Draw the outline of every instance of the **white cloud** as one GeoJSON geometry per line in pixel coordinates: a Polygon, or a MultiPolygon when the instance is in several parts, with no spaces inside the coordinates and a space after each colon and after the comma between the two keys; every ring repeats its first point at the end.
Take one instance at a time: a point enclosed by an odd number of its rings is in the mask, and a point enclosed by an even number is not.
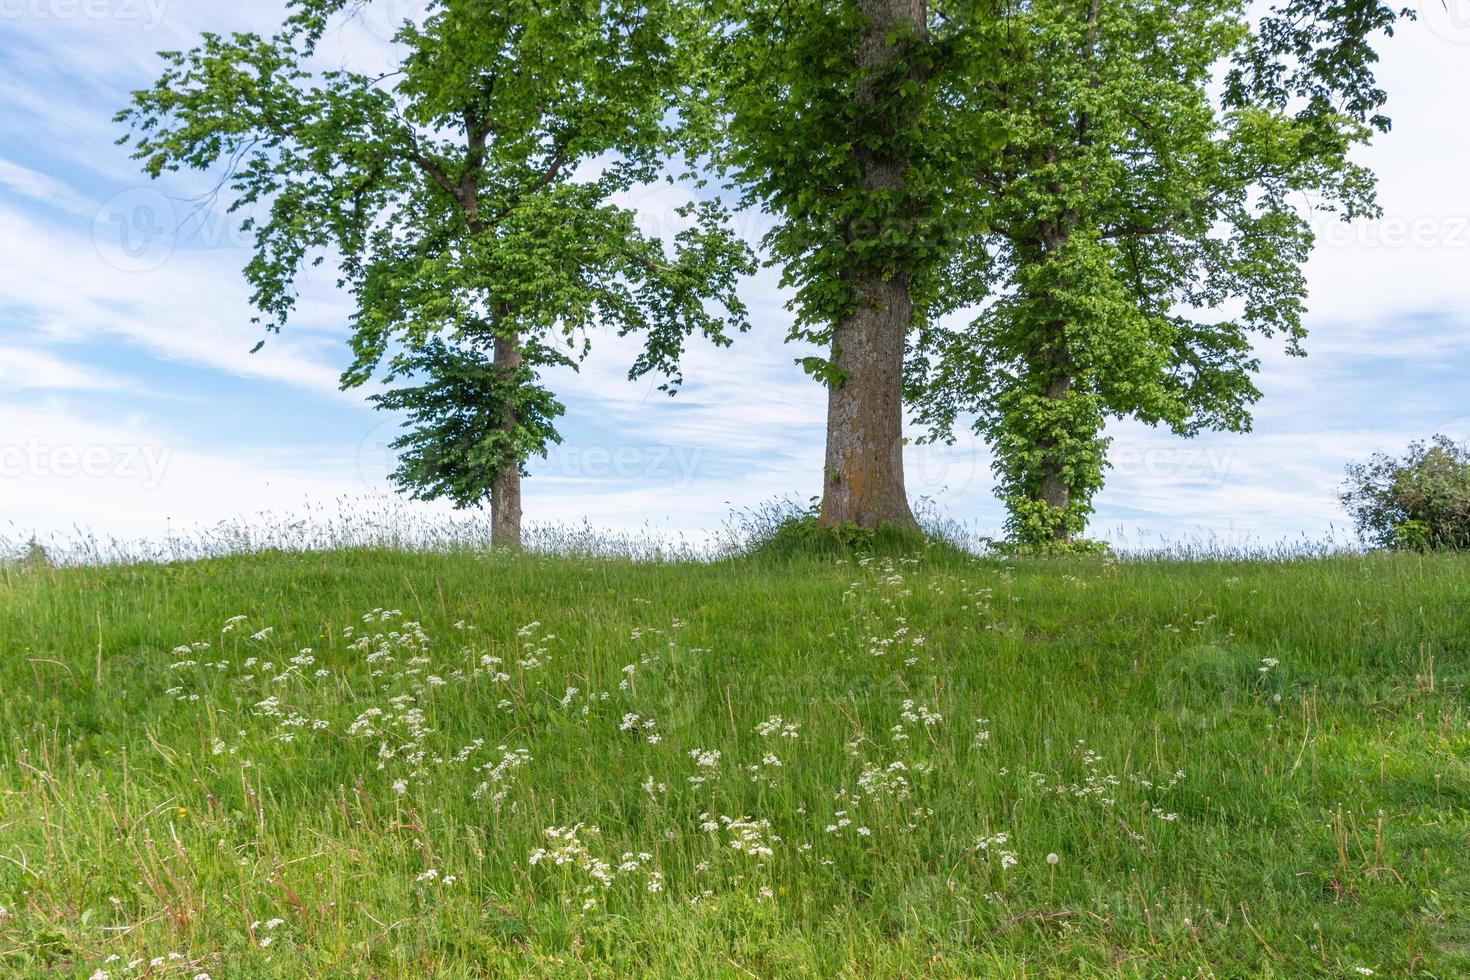
{"type": "Polygon", "coordinates": [[[12,193],[59,208],[74,215],[90,216],[93,210],[82,196],[75,193],[69,186],[58,180],[7,160],[0,158],[0,187],[12,193]]]}
{"type": "MultiPolygon", "coordinates": [[[[149,447],[167,451],[167,467],[154,487],[121,472],[70,477],[32,472],[4,481],[7,512],[18,526],[57,529],[76,523],[112,533],[158,535],[169,526],[336,501],[383,489],[380,454],[356,445],[314,445],[293,432],[261,433],[258,446],[184,445],[169,431],[170,411],[197,412],[190,402],[155,409],[150,421],[108,418],[87,396],[141,385],[120,368],[100,370],[71,357],[71,348],[120,341],[151,356],[150,385],[177,364],[288,386],[271,390],[313,411],[347,362],[344,328],[351,307],[324,270],[307,277],[298,318],[260,352],[240,268],[249,254],[221,220],[179,231],[187,198],[213,184],[209,175],[175,175],[156,187],[138,176],[110,116],[159,70],[155,50],[191,46],[202,29],[270,31],[281,19],[283,3],[203,4],[171,0],[154,20],[30,18],[6,21],[0,64],[0,144],[7,148],[0,165],[0,296],[27,326],[23,340],[12,327],[0,342],[0,386],[70,401],[0,405],[0,446],[149,447]]],[[[1470,84],[1470,46],[1452,43],[1429,0],[1423,23],[1402,25],[1379,66],[1396,126],[1360,157],[1380,173],[1385,219],[1342,228],[1326,225],[1310,266],[1309,359],[1289,359],[1265,344],[1257,433],[1183,440],[1132,423],[1112,427],[1116,468],[1099,500],[1098,528],[1281,537],[1320,533],[1343,519],[1333,499],[1343,463],[1456,423],[1465,390],[1434,371],[1470,361],[1470,197],[1470,130],[1458,125],[1443,96],[1470,84]]],[[[820,490],[825,392],[792,364],[806,350],[783,343],[790,322],[773,271],[766,270],[745,291],[757,327],[727,351],[694,341],[686,363],[687,389],[671,401],[650,382],[625,380],[639,339],[599,336],[581,373],[557,372],[553,385],[568,403],[568,444],[526,484],[527,517],[623,528],[712,529],[728,509],[779,496],[804,498],[820,490]],[[629,470],[610,469],[592,451],[631,450],[629,470]]],[[[991,532],[1000,520],[984,444],[964,433],[954,447],[912,447],[906,455],[910,488],[991,532]]],[[[328,37],[320,61],[366,68],[385,60],[392,23],[422,6],[415,0],[379,0],[371,17],[348,24],[328,37]]],[[[659,187],[628,196],[658,231],[675,230],[672,211],[690,192],[659,187]]],[[[767,223],[760,214],[745,214],[740,229],[756,239],[767,223]]]]}
{"type": "Polygon", "coordinates": [[[1357,157],[1379,174],[1383,219],[1360,221],[1348,227],[1320,224],[1319,245],[1309,265],[1312,322],[1339,335],[1360,324],[1372,331],[1382,320],[1413,312],[1470,309],[1470,131],[1446,107],[1445,93],[1463,91],[1470,80],[1470,31],[1452,39],[1436,28],[1443,13],[1439,0],[1420,3],[1420,21],[1401,23],[1396,36],[1381,43],[1377,77],[1389,96],[1388,109],[1394,128],[1357,157]]]}
{"type": "Polygon", "coordinates": [[[340,473],[280,468],[269,451],[249,456],[238,450],[217,452],[179,445],[168,433],[134,417],[101,421],[54,401],[45,405],[0,404],[0,483],[4,488],[7,521],[18,533],[65,532],[76,527],[122,537],[163,537],[171,526],[208,525],[227,517],[248,515],[267,508],[295,509],[306,500],[328,500],[345,485],[340,473]]]}
{"type": "Polygon", "coordinates": [[[42,350],[0,345],[0,389],[22,390],[27,389],[116,389],[123,386],[119,380],[97,371],[68,361],[52,353],[42,350]]]}
{"type": "Polygon", "coordinates": [[[335,390],[339,373],[347,359],[345,350],[335,344],[336,363],[321,358],[322,336],[306,327],[296,327],[280,338],[273,338],[259,354],[247,353],[264,334],[250,320],[247,290],[239,275],[240,250],[173,251],[159,267],[133,270],[118,243],[86,237],[67,225],[41,223],[0,205],[0,247],[9,259],[0,266],[0,296],[27,309],[38,324],[37,332],[55,341],[76,342],[101,335],[116,337],[146,349],[159,358],[208,366],[231,374],[281,381],[319,392],[335,390]]]}

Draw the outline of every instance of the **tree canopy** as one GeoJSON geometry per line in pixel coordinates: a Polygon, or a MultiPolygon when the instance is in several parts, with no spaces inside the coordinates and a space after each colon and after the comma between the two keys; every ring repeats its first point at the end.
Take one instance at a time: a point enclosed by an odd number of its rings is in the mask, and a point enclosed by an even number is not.
{"type": "Polygon", "coordinates": [[[950,439],[962,415],[991,443],[1013,538],[1032,547],[1067,541],[1082,530],[1104,476],[1107,418],[1133,417],[1187,436],[1206,428],[1242,431],[1250,427],[1250,405],[1259,398],[1255,338],[1279,338],[1289,353],[1301,354],[1312,209],[1334,212],[1346,219],[1375,212],[1373,177],[1348,154],[1387,121],[1377,112],[1383,96],[1371,83],[1372,48],[1357,47],[1364,24],[1339,25],[1340,35],[1309,19],[1287,34],[1281,18],[1305,17],[1304,4],[1292,4],[1255,25],[1241,0],[1207,0],[1184,4],[1146,0],[1038,0],[1008,4],[989,30],[999,70],[971,81],[965,99],[979,126],[1005,134],[1002,151],[963,175],[985,191],[979,245],[990,295],[975,319],[964,325],[922,325],[909,359],[909,398],[931,438],[950,439]],[[1223,98],[1213,82],[1228,68],[1223,98]],[[1333,45],[1352,37],[1344,55],[1333,45]]]}
{"type": "Polygon", "coordinates": [[[295,309],[297,276],[304,267],[333,259],[356,305],[351,321],[354,361],[343,377],[344,387],[421,375],[418,388],[378,399],[381,407],[412,408],[420,425],[405,438],[436,464],[399,467],[398,481],[421,497],[447,495],[462,505],[491,497],[498,539],[518,541],[520,466],[555,437],[553,398],[541,386],[541,370],[581,360],[593,328],[644,335],[645,345],[630,373],[660,372],[676,388],[680,355],[692,334],[723,344],[747,322],[734,286],[753,261],[714,200],[693,200],[682,211],[690,226],[666,241],[643,231],[619,194],[665,178],[691,137],[688,98],[702,76],[697,47],[686,43],[698,14],[688,5],[671,1],[436,0],[422,22],[404,22],[394,39],[400,62],[382,74],[316,66],[315,53],[330,23],[361,5],[349,0],[293,0],[287,21],[274,36],[206,34],[192,51],[164,53],[165,71],[121,114],[146,173],[221,167],[255,247],[245,272],[266,330],[279,330],[295,309]],[[477,427],[453,426],[427,393],[461,391],[468,366],[479,364],[477,427]]]}
{"type": "Polygon", "coordinates": [[[802,364],[828,389],[823,523],[912,523],[901,471],[906,416],[938,440],[969,423],[992,444],[1013,534],[1025,544],[1065,543],[1082,529],[1106,467],[1105,421],[1129,416],[1188,435],[1205,428],[1248,429],[1260,337],[1301,353],[1311,208],[1351,217],[1373,213],[1373,178],[1350,153],[1386,125],[1372,42],[1404,13],[1376,0],[1281,0],[1255,19],[1247,0],[766,0],[708,5],[675,0],[439,0],[395,36],[398,63],[381,75],[322,66],[317,50],[330,24],[363,5],[357,0],[295,0],[276,35],[206,35],[194,50],[166,53],[163,76],[121,114],[145,171],[220,168],[256,244],[245,270],[265,330],[278,330],[292,314],[302,267],[332,259],[355,303],[347,387],[385,381],[377,405],[410,414],[397,481],[417,495],[471,504],[490,498],[498,540],[518,540],[522,464],[555,440],[563,408],[542,378],[546,368],[579,363],[596,328],[644,337],[630,375],[657,373],[675,391],[685,344],[696,334],[722,345],[747,323],[736,285],[755,263],[715,197],[701,193],[682,210],[689,227],[665,239],[643,232],[621,197],[640,185],[692,176],[705,158],[738,189],[738,203],[777,218],[763,245],[793,294],[790,339],[819,346],[802,364]]]}

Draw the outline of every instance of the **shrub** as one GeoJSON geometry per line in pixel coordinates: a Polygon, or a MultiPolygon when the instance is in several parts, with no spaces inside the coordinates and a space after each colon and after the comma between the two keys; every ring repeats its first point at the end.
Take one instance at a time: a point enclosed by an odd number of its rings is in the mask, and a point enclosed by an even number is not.
{"type": "Polygon", "coordinates": [[[1340,500],[1354,519],[1360,536],[1382,547],[1411,550],[1465,549],[1470,546],[1470,447],[1438,434],[1430,442],[1414,442],[1401,460],[1379,452],[1364,463],[1350,465],[1340,500]]]}
{"type": "Polygon", "coordinates": [[[905,556],[923,552],[934,558],[940,553],[965,560],[973,556],[962,527],[921,501],[915,513],[920,527],[902,527],[886,524],[872,530],[851,524],[832,527],[819,524],[820,500],[814,497],[805,504],[789,497],[735,512],[726,523],[723,549],[727,554],[751,557],[783,559],[819,557],[905,556]]]}

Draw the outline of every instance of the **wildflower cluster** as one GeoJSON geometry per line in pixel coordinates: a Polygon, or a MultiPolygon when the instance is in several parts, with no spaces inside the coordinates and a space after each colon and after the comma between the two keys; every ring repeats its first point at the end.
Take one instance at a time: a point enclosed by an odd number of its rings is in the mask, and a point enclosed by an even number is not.
{"type": "Polygon", "coordinates": [[[528,857],[529,864],[563,869],[573,875],[576,891],[583,897],[582,910],[589,911],[598,905],[594,892],[611,889],[617,880],[631,877],[641,881],[643,889],[650,894],[664,890],[664,874],[652,866],[653,856],[646,852],[623,852],[615,863],[596,856],[582,837],[598,837],[601,832],[599,826],[579,824],[568,827],[547,827],[543,832],[548,844],[535,849],[528,857]]]}
{"type": "Polygon", "coordinates": [[[728,847],[737,852],[762,861],[774,855],[774,846],[780,843],[781,838],[771,833],[770,821],[764,819],[754,820],[747,817],[733,818],[723,815],[717,816],[707,813],[700,813],[701,831],[716,835],[723,830],[728,836],[728,847]]]}
{"type": "MultiPolygon", "coordinates": [[[[1151,777],[1141,772],[1127,773],[1124,778],[1110,771],[1100,755],[1083,740],[1077,740],[1074,747],[1082,768],[1081,779],[1056,779],[1037,772],[1028,773],[1029,783],[1038,790],[1055,796],[1090,801],[1111,809],[1119,803],[1120,791],[1128,785],[1136,789],[1138,803],[1148,815],[1165,822],[1175,822],[1181,815],[1161,806],[1153,799],[1176,788],[1185,778],[1184,770],[1176,770],[1162,778],[1151,777]]],[[[1131,836],[1140,843],[1145,839],[1141,834],[1132,831],[1131,836]]]]}
{"type": "Polygon", "coordinates": [[[1008,849],[1009,837],[1008,833],[997,833],[992,835],[981,837],[975,845],[975,850],[994,859],[1003,870],[1013,867],[1018,863],[1019,859],[1015,851],[1008,849]]]}

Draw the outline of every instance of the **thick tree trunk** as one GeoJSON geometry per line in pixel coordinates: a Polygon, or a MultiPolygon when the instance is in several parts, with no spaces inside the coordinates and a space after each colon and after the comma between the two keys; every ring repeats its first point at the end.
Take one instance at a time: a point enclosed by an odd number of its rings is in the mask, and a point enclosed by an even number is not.
{"type": "Polygon", "coordinates": [[[904,345],[913,312],[906,279],[864,282],[860,287],[861,305],[857,312],[839,323],[834,333],[835,366],[846,375],[844,380],[829,387],[824,491],[820,520],[826,526],[849,523],[872,528],[884,523],[908,526],[916,524],[906,497],[902,453],[902,368],[904,345]]]}
{"type": "MultiPolygon", "coordinates": [[[[826,453],[820,522],[827,526],[850,523],[869,528],[888,523],[910,527],[916,524],[906,497],[902,456],[902,372],[906,338],[914,316],[907,275],[865,272],[854,280],[857,308],[833,327],[833,362],[843,378],[829,386],[826,453]]],[[[927,32],[925,0],[861,0],[868,21],[856,58],[860,74],[885,66],[903,50],[887,41],[889,34],[906,23],[922,37],[927,32]]],[[[900,191],[903,187],[907,161],[867,150],[858,141],[856,155],[866,191],[900,191]]],[[[878,96],[866,77],[857,85],[856,98],[860,103],[875,104],[878,96]]],[[[882,227],[848,228],[848,238],[882,235],[882,227]]],[[[905,121],[895,119],[887,124],[898,129],[905,121]]]]}
{"type": "MultiPolygon", "coordinates": [[[[518,461],[512,460],[493,477],[491,488],[491,529],[493,546],[519,549],[522,543],[521,534],[522,507],[521,492],[521,475],[518,461]]],[[[518,370],[522,362],[522,355],[515,337],[496,336],[494,362],[498,371],[509,375],[518,370]]],[[[508,432],[513,431],[517,421],[514,408],[510,407],[502,426],[508,432]]]]}

